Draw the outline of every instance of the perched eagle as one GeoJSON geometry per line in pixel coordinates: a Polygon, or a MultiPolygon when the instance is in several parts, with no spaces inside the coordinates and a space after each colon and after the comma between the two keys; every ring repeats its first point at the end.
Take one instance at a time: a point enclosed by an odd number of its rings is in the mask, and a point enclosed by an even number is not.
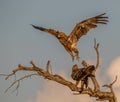
{"type": "Polygon", "coordinates": [[[88,86],[88,78],[90,77],[94,77],[94,75],[92,74],[95,69],[95,66],[93,65],[89,65],[88,67],[84,68],[78,68],[77,64],[75,64],[74,66],[73,64],[72,71],[71,75],[72,79],[76,81],[76,87],[78,85],[81,80],[81,89],[83,90],[85,84],[86,89],[88,86]]]}
{"type": "Polygon", "coordinates": [[[74,58],[75,56],[78,61],[79,59],[79,52],[76,46],[77,44],[77,43],[82,36],[87,34],[87,33],[90,29],[98,27],[97,26],[97,24],[107,24],[108,20],[107,21],[108,17],[104,16],[106,14],[104,13],[102,14],[101,14],[97,16],[90,18],[76,24],[76,25],[70,34],[70,35],[67,36],[64,32],[61,32],[57,30],[52,29],[48,29],[43,27],[32,25],[34,28],[48,33],[56,37],[59,41],[64,47],[71,56],[72,57],[72,61],[74,61],[74,58]]]}

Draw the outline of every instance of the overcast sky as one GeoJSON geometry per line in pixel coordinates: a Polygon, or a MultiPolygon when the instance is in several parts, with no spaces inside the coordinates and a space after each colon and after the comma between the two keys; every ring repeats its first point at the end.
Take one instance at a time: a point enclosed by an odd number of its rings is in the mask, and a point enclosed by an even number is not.
{"type": "MultiPolygon", "coordinates": [[[[71,68],[73,64],[78,64],[81,68],[81,61],[84,60],[88,61],[90,63],[95,63],[96,55],[93,46],[94,37],[100,43],[100,47],[99,47],[101,63],[100,64],[99,74],[100,74],[99,78],[100,80],[104,79],[103,83],[110,82],[109,75],[115,76],[116,72],[107,75],[109,69],[114,67],[110,67],[112,62],[117,61],[117,66],[119,62],[120,63],[119,59],[120,55],[120,31],[119,33],[120,27],[120,0],[62,0],[4,0],[0,0],[0,73],[9,73],[20,64],[27,66],[30,66],[29,62],[32,60],[36,63],[36,65],[40,67],[45,68],[47,61],[51,60],[52,69],[54,73],[59,73],[63,72],[66,77],[70,79],[71,68]],[[87,36],[82,37],[79,41],[77,46],[79,50],[81,59],[78,63],[78,61],[72,62],[70,55],[66,51],[63,47],[58,41],[57,39],[52,36],[34,29],[30,24],[38,25],[49,28],[53,28],[57,30],[65,32],[68,35],[72,30],[76,24],[78,22],[97,15],[102,13],[108,13],[106,14],[109,18],[109,23],[106,25],[101,25],[94,29],[89,32],[87,36]]],[[[12,82],[14,78],[7,81],[4,80],[4,77],[0,77],[0,101],[3,102],[45,102],[50,97],[49,102],[56,102],[49,95],[47,91],[52,91],[52,89],[47,86],[52,85],[51,87],[55,89],[54,87],[60,87],[54,83],[46,85],[51,81],[44,82],[42,78],[36,77],[30,78],[21,82],[19,90],[19,93],[16,97],[16,92],[12,92],[15,87],[11,89],[6,93],[4,93],[5,90],[12,82]],[[37,97],[44,97],[44,99],[40,101],[40,99],[37,100],[37,97]],[[45,90],[45,85],[47,89],[50,90],[45,90]]],[[[52,95],[57,99],[61,98],[63,94],[60,90],[61,93],[52,95]]],[[[20,75],[26,75],[23,71],[22,73],[17,73],[20,75]]],[[[70,90],[67,94],[73,93],[70,90]]],[[[63,99],[59,102],[65,102],[63,99]]],[[[119,66],[117,72],[120,71],[119,66]]],[[[68,97],[72,97],[69,94],[68,97]]],[[[80,101],[79,97],[77,100],[80,101]]],[[[61,89],[66,90],[62,88],[61,89]]]]}

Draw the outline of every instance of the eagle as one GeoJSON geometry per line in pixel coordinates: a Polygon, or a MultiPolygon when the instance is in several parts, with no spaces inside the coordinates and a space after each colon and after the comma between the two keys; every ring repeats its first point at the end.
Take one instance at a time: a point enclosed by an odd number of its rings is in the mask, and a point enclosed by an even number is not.
{"type": "Polygon", "coordinates": [[[85,68],[78,68],[77,64],[75,64],[74,66],[73,64],[72,71],[71,75],[72,79],[76,81],[75,85],[77,86],[81,80],[81,92],[83,89],[85,85],[85,88],[89,87],[88,86],[88,78],[90,77],[94,77],[94,75],[92,74],[95,69],[95,66],[94,65],[90,65],[85,68]]]}
{"type": "Polygon", "coordinates": [[[103,14],[98,15],[87,19],[76,24],[76,25],[72,31],[69,35],[67,35],[63,32],[56,30],[50,28],[50,29],[39,26],[34,26],[36,25],[31,24],[34,28],[39,30],[50,34],[57,38],[62,45],[63,45],[66,50],[70,55],[72,59],[73,62],[75,57],[78,61],[80,57],[79,56],[79,52],[76,46],[77,44],[77,43],[82,36],[87,34],[89,30],[93,29],[91,28],[96,28],[98,24],[107,24],[108,20],[107,21],[108,17],[104,15],[107,13],[103,13],[103,14]]]}

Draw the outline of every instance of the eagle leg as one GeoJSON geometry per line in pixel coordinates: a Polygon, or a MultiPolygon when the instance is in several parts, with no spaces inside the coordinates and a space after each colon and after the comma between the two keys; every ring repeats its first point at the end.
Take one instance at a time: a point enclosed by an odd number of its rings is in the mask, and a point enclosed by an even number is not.
{"type": "Polygon", "coordinates": [[[73,50],[75,54],[77,60],[79,61],[80,57],[79,56],[79,52],[77,48],[75,47],[73,47],[73,50]]]}
{"type": "Polygon", "coordinates": [[[81,87],[79,92],[80,92],[81,94],[84,89],[84,83],[85,85],[84,80],[81,80],[81,87]]]}
{"type": "Polygon", "coordinates": [[[74,56],[72,52],[73,51],[68,51],[68,52],[71,56],[72,57],[72,61],[74,61],[74,56]]]}

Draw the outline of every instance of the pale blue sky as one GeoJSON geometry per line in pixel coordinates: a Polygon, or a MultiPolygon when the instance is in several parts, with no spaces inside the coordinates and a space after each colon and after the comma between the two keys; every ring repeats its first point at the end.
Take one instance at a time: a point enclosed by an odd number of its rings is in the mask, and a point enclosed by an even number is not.
{"type": "MultiPolygon", "coordinates": [[[[108,68],[111,61],[115,59],[116,57],[120,56],[120,32],[119,34],[120,26],[120,0],[81,0],[23,0],[0,0],[0,46],[1,50],[0,51],[0,73],[8,73],[12,71],[20,63],[24,65],[29,66],[29,61],[32,60],[39,66],[43,68],[45,67],[48,60],[51,60],[52,67],[55,72],[63,70],[69,75],[71,71],[71,66],[75,63],[79,64],[83,60],[95,60],[96,56],[95,57],[95,52],[93,48],[93,40],[95,37],[100,44],[100,53],[102,61],[100,72],[104,72],[108,68]],[[109,21],[108,25],[99,26],[95,29],[90,31],[87,36],[82,37],[77,46],[80,52],[81,59],[79,63],[76,60],[73,64],[71,58],[60,43],[55,38],[51,36],[46,33],[41,32],[32,28],[30,24],[40,25],[41,26],[50,28],[54,28],[60,31],[63,31],[68,34],[71,32],[77,22],[87,19],[87,18],[95,16],[102,13],[106,13],[109,18],[109,21]]],[[[4,94],[4,90],[9,86],[12,80],[6,81],[0,76],[0,102],[24,102],[29,99],[35,96],[36,92],[41,89],[43,85],[40,81],[42,81],[42,78],[32,78],[28,80],[23,81],[20,87],[18,96],[15,95],[15,93],[12,93],[12,89],[7,93],[4,94]]]]}

